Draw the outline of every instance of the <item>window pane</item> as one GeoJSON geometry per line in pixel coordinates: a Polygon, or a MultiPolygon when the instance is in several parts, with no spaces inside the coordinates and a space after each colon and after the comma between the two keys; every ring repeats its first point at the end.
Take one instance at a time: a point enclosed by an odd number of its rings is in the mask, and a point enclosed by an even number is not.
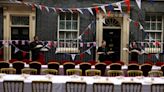
{"type": "Polygon", "coordinates": [[[65,21],[60,21],[60,29],[65,29],[65,21]]]}
{"type": "Polygon", "coordinates": [[[66,24],[66,29],[71,29],[71,21],[67,21],[66,24]]]}
{"type": "Polygon", "coordinates": [[[12,25],[29,25],[29,17],[27,16],[13,16],[11,17],[12,21],[11,19],[12,22],[12,25]]]}
{"type": "Polygon", "coordinates": [[[156,30],[156,23],[152,23],[151,26],[151,30],[156,30]]]}
{"type": "Polygon", "coordinates": [[[77,26],[77,22],[73,22],[72,25],[72,29],[76,30],[78,25],[77,26]]]}
{"type": "Polygon", "coordinates": [[[66,39],[72,39],[71,34],[71,32],[66,32],[66,39]]]}
{"type": "Polygon", "coordinates": [[[146,30],[150,30],[150,23],[148,23],[150,22],[146,23],[146,30]]]}
{"type": "Polygon", "coordinates": [[[157,23],[157,30],[162,30],[162,23],[157,23]]]}
{"type": "Polygon", "coordinates": [[[153,39],[154,41],[155,37],[155,33],[149,33],[150,35],[149,40],[152,40],[153,39]]]}
{"type": "Polygon", "coordinates": [[[60,20],[65,20],[65,13],[60,13],[60,20]]]}
{"type": "Polygon", "coordinates": [[[71,20],[71,13],[66,13],[66,20],[71,20]]]}
{"type": "Polygon", "coordinates": [[[74,13],[73,16],[73,20],[77,20],[78,18],[78,14],[74,13]]]}
{"type": "Polygon", "coordinates": [[[161,33],[156,33],[156,40],[160,41],[161,39],[161,33]]]}
{"type": "Polygon", "coordinates": [[[150,16],[147,15],[145,19],[146,21],[150,21],[150,16]]]}
{"type": "Polygon", "coordinates": [[[156,16],[151,16],[151,21],[156,21],[156,16]]]}
{"type": "Polygon", "coordinates": [[[77,32],[72,32],[72,37],[73,39],[77,39],[77,32]]]}
{"type": "Polygon", "coordinates": [[[59,39],[64,39],[64,32],[59,32],[59,39]]]}
{"type": "Polygon", "coordinates": [[[157,21],[162,21],[162,16],[157,16],[157,21]]]}

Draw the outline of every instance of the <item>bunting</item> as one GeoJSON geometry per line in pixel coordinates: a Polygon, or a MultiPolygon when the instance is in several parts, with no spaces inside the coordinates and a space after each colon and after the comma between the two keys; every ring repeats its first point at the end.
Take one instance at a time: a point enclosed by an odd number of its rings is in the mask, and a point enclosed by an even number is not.
{"type": "Polygon", "coordinates": [[[140,10],[141,8],[141,0],[135,0],[139,8],[140,10]]]}
{"type": "Polygon", "coordinates": [[[71,54],[71,57],[74,62],[76,55],[76,54],[71,54]]]}

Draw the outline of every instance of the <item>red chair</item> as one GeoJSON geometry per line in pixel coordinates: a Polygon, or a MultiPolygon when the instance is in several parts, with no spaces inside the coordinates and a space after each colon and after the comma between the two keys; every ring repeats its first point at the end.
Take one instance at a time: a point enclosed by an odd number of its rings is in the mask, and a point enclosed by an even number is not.
{"type": "Polygon", "coordinates": [[[66,60],[63,60],[62,62],[61,60],[61,64],[63,64],[71,61],[66,60]]]}
{"type": "Polygon", "coordinates": [[[158,63],[157,61],[155,65],[157,66],[161,66],[164,65],[164,62],[158,61],[158,63]]]}
{"type": "Polygon", "coordinates": [[[153,62],[149,61],[145,61],[144,64],[148,64],[153,65],[153,62]]]}
{"type": "Polygon", "coordinates": [[[103,62],[107,65],[109,65],[113,62],[109,61],[105,61],[103,62]]]}
{"type": "Polygon", "coordinates": [[[77,65],[83,62],[79,60],[77,60],[73,63],[75,63],[75,65],[77,65]]]}
{"type": "Polygon", "coordinates": [[[137,61],[130,61],[129,64],[137,64],[137,61]]]}
{"type": "Polygon", "coordinates": [[[0,57],[0,62],[5,60],[1,58],[0,57]]]}
{"type": "Polygon", "coordinates": [[[12,63],[19,60],[15,59],[12,59],[8,61],[11,63],[12,63]]]}
{"type": "Polygon", "coordinates": [[[122,61],[118,61],[115,63],[118,63],[122,65],[124,65],[124,62],[122,61]]]}
{"type": "Polygon", "coordinates": [[[28,64],[33,61],[26,59],[25,59],[21,61],[26,62],[24,63],[28,64]]]}
{"type": "Polygon", "coordinates": [[[87,62],[91,64],[91,65],[95,65],[97,62],[92,60],[87,62]]]}

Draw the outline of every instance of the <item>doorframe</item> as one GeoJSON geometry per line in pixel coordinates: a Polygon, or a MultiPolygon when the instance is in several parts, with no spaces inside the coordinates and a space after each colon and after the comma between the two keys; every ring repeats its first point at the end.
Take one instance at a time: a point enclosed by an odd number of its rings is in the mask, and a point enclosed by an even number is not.
{"type": "MultiPolygon", "coordinates": [[[[24,5],[20,5],[14,4],[16,5],[10,4],[3,7],[3,17],[4,15],[3,24],[3,40],[8,41],[12,40],[11,39],[11,17],[12,15],[21,16],[29,16],[29,40],[32,41],[35,34],[35,26],[36,16],[35,11],[37,10],[33,10],[29,7],[24,5]]],[[[8,61],[9,60],[11,59],[11,47],[9,44],[8,46],[4,46],[4,60],[8,61]]],[[[31,55],[30,56],[31,58],[31,55]]]]}
{"type": "MultiPolygon", "coordinates": [[[[97,18],[96,23],[96,42],[98,47],[101,46],[101,43],[103,39],[103,30],[104,28],[115,29],[121,29],[121,38],[120,42],[121,40],[120,49],[120,60],[124,62],[126,64],[128,64],[129,58],[129,53],[128,53],[125,51],[123,51],[123,48],[126,48],[128,46],[129,42],[129,25],[130,23],[127,17],[128,16],[130,15],[128,14],[125,15],[127,16],[122,16],[122,14],[120,13],[113,13],[109,16],[112,18],[115,18],[120,24],[122,26],[118,27],[109,27],[111,26],[107,27],[103,27],[104,17],[104,16],[108,16],[106,15],[102,12],[98,12],[100,13],[97,13],[96,20],[97,18]]],[[[98,55],[96,55],[96,60],[98,60],[98,55]]]]}

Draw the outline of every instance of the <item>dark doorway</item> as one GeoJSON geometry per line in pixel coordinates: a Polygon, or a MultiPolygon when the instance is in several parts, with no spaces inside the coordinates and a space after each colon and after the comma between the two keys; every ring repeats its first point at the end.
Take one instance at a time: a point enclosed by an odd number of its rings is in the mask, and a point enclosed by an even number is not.
{"type": "Polygon", "coordinates": [[[105,40],[107,44],[107,46],[108,46],[110,51],[114,51],[114,53],[109,55],[109,58],[108,59],[113,62],[119,61],[120,59],[120,48],[121,40],[120,42],[121,34],[121,29],[103,29],[103,40],[105,40]]]}
{"type": "Polygon", "coordinates": [[[11,50],[11,58],[14,59],[21,60],[25,59],[29,59],[29,49],[30,51],[29,46],[28,39],[29,41],[29,28],[27,27],[12,27],[11,30],[11,40],[14,40],[12,41],[11,50]]]}

